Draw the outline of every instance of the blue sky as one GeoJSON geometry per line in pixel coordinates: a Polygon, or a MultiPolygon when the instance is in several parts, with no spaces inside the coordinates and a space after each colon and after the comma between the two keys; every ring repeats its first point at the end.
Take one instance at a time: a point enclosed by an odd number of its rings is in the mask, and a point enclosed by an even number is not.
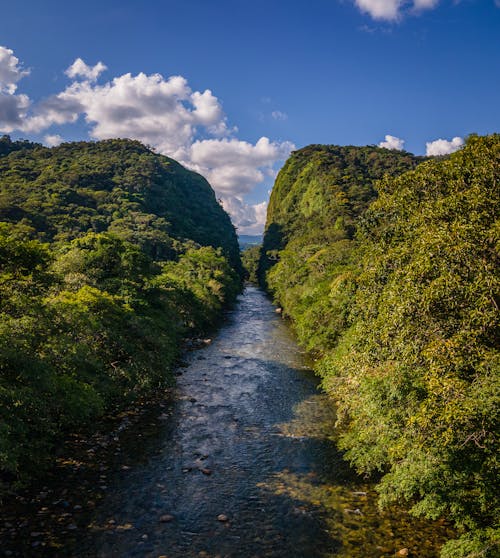
{"type": "Polygon", "coordinates": [[[1,6],[0,46],[4,47],[0,62],[0,131],[48,143],[68,140],[122,136],[135,137],[206,175],[242,232],[258,232],[262,228],[267,197],[274,175],[291,149],[312,143],[355,144],[380,144],[390,134],[386,146],[423,154],[429,141],[446,140],[429,148],[431,154],[454,150],[469,132],[483,134],[500,131],[500,0],[311,0],[307,3],[277,0],[183,0],[120,0],[75,2],[20,0],[1,6]],[[107,68],[95,68],[99,61],[107,68]]]}

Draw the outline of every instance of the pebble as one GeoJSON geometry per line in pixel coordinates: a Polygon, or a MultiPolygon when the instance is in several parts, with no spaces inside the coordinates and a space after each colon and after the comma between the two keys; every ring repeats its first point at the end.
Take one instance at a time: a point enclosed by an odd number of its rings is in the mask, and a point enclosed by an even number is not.
{"type": "Polygon", "coordinates": [[[117,526],[117,531],[125,531],[130,530],[134,528],[132,524],[128,523],[125,523],[127,524],[117,526]]]}
{"type": "Polygon", "coordinates": [[[408,548],[402,548],[397,552],[397,556],[409,556],[409,552],[408,548]]]}
{"type": "Polygon", "coordinates": [[[220,514],[217,516],[217,520],[220,522],[228,522],[229,520],[228,516],[224,514],[220,514]]]}
{"type": "Polygon", "coordinates": [[[201,468],[200,470],[204,475],[208,475],[207,476],[212,474],[212,470],[207,468],[201,468]]]}
{"type": "Polygon", "coordinates": [[[166,523],[171,522],[174,520],[174,516],[170,514],[165,514],[160,516],[159,521],[162,523],[166,523]]]}

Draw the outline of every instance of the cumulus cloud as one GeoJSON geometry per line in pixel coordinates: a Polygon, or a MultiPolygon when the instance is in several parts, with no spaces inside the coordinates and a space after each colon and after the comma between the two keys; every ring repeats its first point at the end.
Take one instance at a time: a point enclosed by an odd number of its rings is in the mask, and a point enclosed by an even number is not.
{"type": "Polygon", "coordinates": [[[440,0],[354,0],[355,4],[360,10],[360,11],[369,15],[374,19],[381,20],[394,21],[400,19],[405,12],[412,11],[420,11],[435,8],[440,0]]]}
{"type": "Polygon", "coordinates": [[[223,207],[232,217],[234,222],[237,226],[239,234],[261,234],[265,225],[268,205],[266,201],[256,204],[247,204],[240,197],[222,198],[223,207]]]}
{"type": "Polygon", "coordinates": [[[28,96],[21,94],[16,96],[17,84],[22,78],[30,73],[29,70],[24,70],[20,64],[19,60],[14,54],[12,50],[0,45],[0,131],[8,133],[21,126],[31,104],[28,96]]]}
{"type": "Polygon", "coordinates": [[[226,119],[220,103],[210,90],[202,92],[192,92],[186,80],[181,76],[175,76],[165,79],[159,74],[148,75],[141,73],[135,76],[129,73],[118,77],[107,83],[99,85],[87,81],[71,83],[65,90],[44,100],[34,107],[29,117],[24,119],[22,130],[34,132],[43,130],[54,124],[58,125],[76,121],[82,114],[90,127],[90,135],[96,139],[106,139],[118,137],[127,137],[139,140],[174,158],[185,160],[192,142],[201,127],[207,134],[220,137],[231,133],[226,124],[226,119]]]}
{"type": "Polygon", "coordinates": [[[286,159],[295,146],[289,142],[272,142],[266,137],[262,137],[254,144],[233,138],[226,138],[219,140],[209,139],[194,142],[191,147],[186,164],[205,176],[218,192],[224,195],[242,195],[251,191],[258,184],[264,181],[266,176],[272,174],[272,167],[276,161],[286,159]]]}
{"type": "Polygon", "coordinates": [[[26,95],[0,94],[0,132],[9,133],[17,129],[22,129],[24,123],[24,119],[30,106],[30,100],[26,95]]]}
{"type": "Polygon", "coordinates": [[[399,17],[399,11],[402,4],[402,0],[355,0],[355,3],[360,10],[364,13],[368,13],[372,18],[377,19],[394,20],[399,17]]]}
{"type": "Polygon", "coordinates": [[[439,139],[426,143],[426,156],[440,156],[449,154],[454,152],[458,150],[464,143],[464,139],[458,136],[449,141],[444,139],[439,139]]]}
{"type": "Polygon", "coordinates": [[[0,93],[14,94],[17,88],[17,84],[22,78],[30,73],[29,70],[23,70],[19,62],[19,59],[14,55],[13,51],[0,45],[0,93]]]}
{"type": "Polygon", "coordinates": [[[65,140],[59,135],[57,134],[48,134],[44,136],[44,141],[47,146],[52,147],[58,146],[60,144],[65,140]]]}
{"type": "MultiPolygon", "coordinates": [[[[106,139],[119,137],[136,139],[177,160],[186,166],[203,174],[222,198],[236,225],[249,230],[263,226],[262,203],[255,206],[245,204],[243,197],[257,185],[274,177],[277,162],[286,159],[294,146],[289,142],[274,142],[263,136],[255,144],[235,138],[237,128],[228,126],[221,102],[210,90],[193,91],[184,77],[176,76],[165,78],[159,74],[124,74],[104,83],[97,83],[97,78],[107,67],[101,62],[91,67],[79,58],[64,72],[72,81],[65,89],[37,103],[33,103],[26,95],[16,95],[16,83],[26,74],[11,51],[6,50],[8,57],[1,67],[9,69],[2,81],[3,92],[0,96],[0,131],[9,132],[16,130],[25,132],[38,133],[51,127],[75,122],[82,117],[89,127],[89,135],[96,139],[106,139]]],[[[56,134],[47,134],[44,139],[46,144],[55,145],[63,139],[56,134]]],[[[282,118],[286,115],[277,112],[275,117],[282,118]]]]}
{"type": "Polygon", "coordinates": [[[391,135],[385,135],[385,141],[380,142],[378,145],[383,148],[394,150],[403,150],[404,146],[405,140],[399,138],[391,135]]]}
{"type": "Polygon", "coordinates": [[[108,68],[100,61],[94,66],[90,66],[85,63],[81,58],[77,58],[70,67],[68,67],[65,73],[68,77],[73,78],[77,78],[79,77],[93,82],[96,81],[100,74],[108,68]]]}

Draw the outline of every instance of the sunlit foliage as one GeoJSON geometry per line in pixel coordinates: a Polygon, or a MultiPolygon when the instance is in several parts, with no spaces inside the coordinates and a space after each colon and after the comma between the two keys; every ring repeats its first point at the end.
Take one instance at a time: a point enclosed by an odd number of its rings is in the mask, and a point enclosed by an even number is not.
{"type": "Polygon", "coordinates": [[[118,140],[95,143],[67,144],[51,149],[2,138],[5,154],[0,157],[0,311],[0,470],[7,481],[23,480],[40,469],[49,458],[55,441],[66,431],[80,426],[140,395],[166,386],[172,381],[171,370],[183,337],[203,332],[215,323],[239,289],[241,268],[235,231],[206,180],[169,159],[156,155],[137,142],[118,140]]]}
{"type": "MultiPolygon", "coordinates": [[[[389,175],[375,186],[379,197],[356,219],[354,233],[335,238],[335,224],[332,220],[327,232],[308,225],[296,224],[294,233],[282,217],[283,226],[271,213],[268,227],[281,226],[282,243],[271,256],[279,261],[266,276],[270,287],[293,320],[302,341],[318,355],[318,370],[323,376],[325,389],[337,400],[341,444],[351,462],[363,473],[382,473],[379,489],[381,505],[398,500],[408,502],[414,514],[451,519],[465,535],[443,547],[442,557],[498,556],[498,522],[500,515],[498,496],[498,410],[500,401],[499,354],[500,135],[486,137],[471,136],[463,149],[449,157],[431,160],[398,177],[389,175]],[[321,236],[322,243],[309,240],[321,236]]],[[[340,204],[334,203],[331,211],[338,211],[340,204]]],[[[303,202],[296,196],[295,208],[303,202]]],[[[325,207],[333,204],[325,197],[325,207]]]]}

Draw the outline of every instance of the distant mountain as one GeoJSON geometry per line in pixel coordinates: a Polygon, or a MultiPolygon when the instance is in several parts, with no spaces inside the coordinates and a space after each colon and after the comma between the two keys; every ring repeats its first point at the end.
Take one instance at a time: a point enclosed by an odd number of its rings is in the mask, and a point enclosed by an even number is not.
{"type": "Polygon", "coordinates": [[[238,235],[238,241],[240,248],[242,251],[249,247],[261,244],[263,239],[263,235],[238,235]]]}

